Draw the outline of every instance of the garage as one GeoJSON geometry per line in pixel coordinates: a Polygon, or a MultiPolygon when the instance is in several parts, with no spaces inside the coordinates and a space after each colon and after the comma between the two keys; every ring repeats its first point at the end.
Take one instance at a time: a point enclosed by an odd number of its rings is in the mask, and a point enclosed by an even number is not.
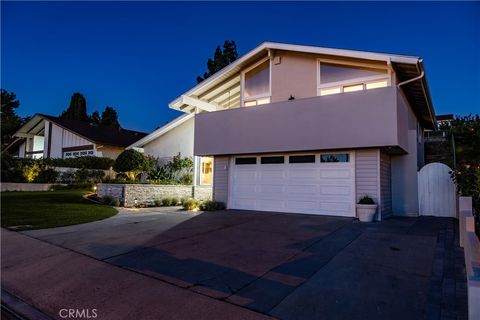
{"type": "Polygon", "coordinates": [[[230,177],[229,208],[236,209],[284,212],[353,217],[355,213],[355,181],[354,152],[344,152],[342,153],[322,153],[242,156],[232,157],[230,165],[230,177]]]}

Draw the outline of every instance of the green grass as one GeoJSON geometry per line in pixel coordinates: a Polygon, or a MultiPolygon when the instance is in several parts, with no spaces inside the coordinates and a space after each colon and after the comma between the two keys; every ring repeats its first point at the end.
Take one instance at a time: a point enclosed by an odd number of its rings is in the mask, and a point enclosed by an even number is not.
{"type": "Polygon", "coordinates": [[[114,208],[106,205],[97,204],[81,197],[88,191],[72,190],[64,190],[62,191],[34,192],[1,192],[1,226],[7,228],[12,227],[16,230],[27,230],[58,227],[83,223],[104,219],[115,215],[117,212],[114,208]]]}

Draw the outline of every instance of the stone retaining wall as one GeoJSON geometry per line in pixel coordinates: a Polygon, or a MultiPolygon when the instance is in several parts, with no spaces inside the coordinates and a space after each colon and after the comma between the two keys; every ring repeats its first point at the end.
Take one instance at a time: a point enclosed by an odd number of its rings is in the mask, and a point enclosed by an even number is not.
{"type": "Polygon", "coordinates": [[[168,197],[185,198],[191,198],[193,197],[198,200],[210,200],[212,197],[212,188],[205,186],[168,185],[129,184],[106,184],[102,183],[97,185],[97,193],[99,197],[110,196],[119,199],[125,207],[131,207],[135,205],[135,199],[137,200],[137,204],[146,205],[153,205],[155,200],[168,197]]]}

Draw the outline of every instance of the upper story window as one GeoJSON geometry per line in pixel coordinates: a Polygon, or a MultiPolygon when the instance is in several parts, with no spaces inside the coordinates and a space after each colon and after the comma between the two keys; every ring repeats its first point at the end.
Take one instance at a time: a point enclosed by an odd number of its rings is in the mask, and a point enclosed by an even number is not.
{"type": "Polygon", "coordinates": [[[318,95],[322,96],[327,95],[373,89],[385,87],[390,85],[390,74],[386,68],[379,68],[367,66],[347,65],[338,64],[320,61],[319,63],[318,76],[318,95]]]}
{"type": "Polygon", "coordinates": [[[259,62],[259,63],[251,68],[246,70],[243,74],[243,105],[247,107],[252,106],[270,103],[271,92],[270,87],[270,62],[268,58],[267,60],[259,62]]]}

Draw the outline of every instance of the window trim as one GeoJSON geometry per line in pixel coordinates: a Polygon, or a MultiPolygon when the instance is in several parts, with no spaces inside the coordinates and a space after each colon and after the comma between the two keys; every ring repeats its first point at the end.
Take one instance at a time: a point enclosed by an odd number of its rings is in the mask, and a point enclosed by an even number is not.
{"type": "MultiPolygon", "coordinates": [[[[327,89],[331,88],[333,89],[339,87],[340,89],[340,93],[344,93],[344,86],[358,85],[362,84],[364,89],[359,91],[371,90],[375,89],[366,89],[366,84],[368,83],[380,81],[385,80],[387,81],[387,87],[392,86],[392,70],[388,65],[382,66],[374,64],[359,62],[342,61],[331,59],[317,58],[317,96],[321,96],[321,89],[327,89]],[[388,72],[386,74],[378,75],[374,76],[362,77],[345,80],[323,84],[321,84],[321,73],[320,71],[321,63],[333,64],[342,66],[355,67],[363,67],[376,69],[381,70],[385,70],[388,72]]],[[[330,95],[339,94],[337,93],[327,94],[330,95]]]]}
{"type": "MultiPolygon", "coordinates": [[[[267,56],[253,64],[247,68],[241,71],[241,81],[240,86],[241,84],[240,93],[241,91],[240,100],[240,107],[245,107],[245,101],[256,101],[263,98],[270,98],[270,102],[271,104],[272,88],[272,65],[270,57],[267,56]],[[267,61],[269,61],[269,67],[268,65],[269,73],[269,88],[268,93],[259,95],[251,96],[245,96],[244,87],[245,89],[245,74],[267,61]]],[[[258,104],[254,105],[258,107],[258,104]]]]}
{"type": "Polygon", "coordinates": [[[317,163],[317,157],[315,153],[311,154],[309,153],[307,154],[292,154],[288,155],[288,164],[313,164],[317,163]],[[312,162],[290,162],[290,158],[293,157],[301,157],[303,156],[313,156],[314,161],[312,162]]]}
{"type": "Polygon", "coordinates": [[[263,165],[282,165],[286,163],[285,160],[285,155],[264,155],[260,156],[260,164],[263,165]],[[263,163],[263,158],[283,158],[283,162],[279,163],[275,162],[269,163],[263,163]]]}
{"type": "Polygon", "coordinates": [[[240,165],[256,165],[258,164],[258,160],[257,158],[259,157],[255,156],[242,156],[238,157],[234,157],[234,161],[233,162],[235,166],[240,165]],[[246,158],[251,158],[255,159],[255,163],[247,163],[237,164],[236,160],[239,159],[243,159],[246,158]]]}
{"type": "Polygon", "coordinates": [[[323,164],[321,165],[328,164],[326,165],[334,164],[338,164],[351,163],[351,153],[349,152],[325,152],[319,154],[319,163],[323,164]],[[322,162],[322,155],[347,155],[348,157],[348,161],[330,162],[322,162]]]}

